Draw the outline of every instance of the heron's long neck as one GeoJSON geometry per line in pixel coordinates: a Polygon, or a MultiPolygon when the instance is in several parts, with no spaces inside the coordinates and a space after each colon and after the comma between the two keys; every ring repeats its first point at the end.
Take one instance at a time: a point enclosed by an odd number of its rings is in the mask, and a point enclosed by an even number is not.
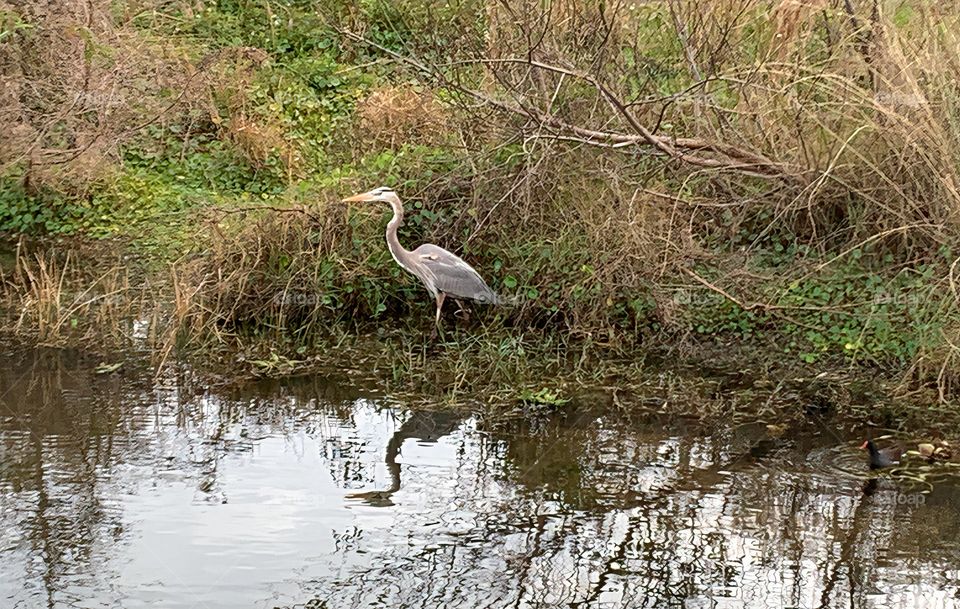
{"type": "Polygon", "coordinates": [[[409,270],[409,265],[408,260],[410,252],[403,248],[399,241],[397,234],[399,226],[403,224],[403,209],[400,200],[396,197],[392,197],[390,201],[394,216],[388,224],[386,231],[386,238],[390,252],[399,265],[409,270]]]}

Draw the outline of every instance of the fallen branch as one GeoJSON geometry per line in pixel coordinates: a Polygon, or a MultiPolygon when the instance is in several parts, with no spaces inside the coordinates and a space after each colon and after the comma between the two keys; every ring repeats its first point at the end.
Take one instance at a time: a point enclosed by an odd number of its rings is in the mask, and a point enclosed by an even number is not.
{"type": "Polygon", "coordinates": [[[788,307],[757,302],[747,304],[736,298],[721,288],[711,283],[696,273],[689,269],[683,269],[684,272],[706,288],[720,295],[736,305],[743,310],[747,312],[759,309],[777,316],[791,323],[804,328],[821,332],[821,328],[802,322],[782,312],[786,309],[819,310],[822,308],[814,307],[788,307]]]}
{"type": "Polygon", "coordinates": [[[735,171],[758,177],[775,178],[804,183],[810,181],[804,172],[735,146],[696,138],[674,138],[657,135],[640,123],[630,110],[630,106],[613,94],[607,86],[591,74],[529,59],[509,58],[490,60],[479,60],[475,63],[519,64],[580,79],[594,87],[636,133],[632,134],[586,128],[568,123],[550,114],[546,114],[518,103],[500,100],[451,80],[436,69],[412,57],[403,55],[350,31],[339,30],[345,37],[375,49],[422,72],[446,86],[464,93],[490,107],[529,119],[556,132],[549,136],[541,134],[536,137],[547,137],[601,147],[614,148],[649,145],[659,154],[690,165],[711,169],[735,171]],[[723,158],[701,156],[696,152],[709,152],[723,158]]]}
{"type": "Polygon", "coordinates": [[[307,209],[303,206],[285,207],[281,207],[270,205],[250,205],[252,206],[237,207],[231,208],[214,206],[208,209],[209,212],[215,212],[220,213],[224,217],[228,215],[239,214],[261,211],[272,211],[278,213],[293,213],[302,214],[315,219],[320,217],[307,209]]]}

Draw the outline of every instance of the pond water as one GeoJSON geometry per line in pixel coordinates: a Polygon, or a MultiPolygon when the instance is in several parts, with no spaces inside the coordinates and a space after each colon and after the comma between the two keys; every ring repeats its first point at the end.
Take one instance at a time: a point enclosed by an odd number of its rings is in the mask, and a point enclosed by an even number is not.
{"type": "Polygon", "coordinates": [[[950,607],[960,606],[960,491],[945,482],[924,493],[890,477],[869,484],[864,459],[854,441],[823,425],[771,438],[763,425],[714,430],[629,416],[584,403],[498,422],[468,412],[415,412],[366,389],[319,377],[218,392],[197,386],[187,373],[159,377],[127,367],[114,374],[94,374],[95,363],[59,351],[0,354],[0,608],[101,607],[185,609],[307,607],[591,607],[595,608],[950,607]]]}

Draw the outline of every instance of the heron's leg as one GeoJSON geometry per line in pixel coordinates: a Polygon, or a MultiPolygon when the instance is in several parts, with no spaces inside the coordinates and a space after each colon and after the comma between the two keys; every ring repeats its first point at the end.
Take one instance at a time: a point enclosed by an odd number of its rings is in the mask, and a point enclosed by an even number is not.
{"type": "Polygon", "coordinates": [[[454,299],[457,304],[458,308],[456,315],[462,318],[465,322],[470,320],[470,312],[468,308],[463,301],[459,299],[454,299]]]}
{"type": "Polygon", "coordinates": [[[445,298],[445,294],[442,292],[438,292],[436,299],[436,304],[437,308],[436,310],[435,325],[431,335],[431,339],[435,339],[437,335],[438,328],[440,327],[441,315],[442,308],[445,298]]]}
{"type": "Polygon", "coordinates": [[[436,307],[437,305],[436,314],[436,324],[439,326],[441,318],[441,312],[445,299],[445,293],[439,292],[436,298],[436,307]]]}

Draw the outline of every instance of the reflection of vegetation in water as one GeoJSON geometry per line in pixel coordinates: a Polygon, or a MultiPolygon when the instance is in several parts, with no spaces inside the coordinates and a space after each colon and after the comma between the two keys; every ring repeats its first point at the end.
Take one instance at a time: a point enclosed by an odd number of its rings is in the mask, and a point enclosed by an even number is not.
{"type": "Polygon", "coordinates": [[[24,585],[45,598],[47,603],[81,601],[69,596],[70,585],[104,558],[95,551],[97,545],[117,543],[123,534],[123,520],[98,482],[97,473],[116,464],[111,440],[113,428],[117,421],[116,405],[119,399],[119,387],[113,382],[97,382],[91,372],[79,373],[65,364],[57,353],[41,355],[32,365],[3,370],[1,410],[4,464],[0,469],[0,486],[5,513],[15,518],[16,526],[7,527],[15,547],[29,548],[29,552],[44,558],[21,563],[24,585]],[[87,394],[90,384],[98,386],[99,395],[94,397],[87,394]]]}
{"type": "MultiPolygon", "coordinates": [[[[781,471],[773,460],[752,468],[741,459],[747,447],[698,439],[626,433],[621,419],[609,427],[593,412],[580,417],[562,417],[498,429],[509,439],[505,454],[508,476],[522,484],[521,495],[499,493],[495,481],[457,475],[457,486],[433,500],[438,509],[449,504],[450,497],[484,497],[484,503],[436,522],[431,509],[415,524],[405,518],[393,524],[397,544],[374,564],[355,565],[349,576],[319,583],[318,601],[334,606],[365,606],[387,596],[391,605],[408,607],[456,601],[476,606],[511,606],[542,603],[588,605],[602,601],[614,606],[670,606],[682,588],[684,597],[705,600],[723,595],[733,585],[748,599],[780,598],[783,603],[799,606],[850,606],[885,588],[884,579],[898,577],[875,562],[874,553],[901,542],[883,500],[891,491],[859,501],[860,479],[820,480],[813,474],[781,471]],[[451,537],[450,542],[411,547],[403,541],[423,524],[451,537]],[[821,533],[831,541],[822,546],[794,528],[821,533]],[[433,581],[446,582],[442,587],[417,585],[433,581]],[[723,473],[733,465],[740,475],[723,473]],[[765,569],[775,570],[777,575],[763,576],[765,569]],[[816,565],[813,574],[803,565],[816,565]]],[[[937,547],[951,556],[957,553],[940,539],[937,547]]]]}
{"type": "MultiPolygon", "coordinates": [[[[323,419],[310,417],[299,404],[260,396],[242,404],[231,401],[210,400],[204,390],[194,385],[189,373],[168,378],[154,391],[148,375],[138,366],[134,376],[100,376],[92,363],[59,351],[32,353],[0,371],[0,439],[4,456],[0,474],[0,504],[4,504],[11,544],[0,550],[0,559],[15,553],[22,568],[20,589],[60,604],[90,601],[75,590],[97,589],[98,577],[113,572],[111,547],[129,541],[129,526],[122,509],[123,495],[148,491],[159,472],[173,472],[195,485],[197,501],[219,503],[227,501],[218,471],[219,462],[227,453],[252,451],[255,440],[289,427],[290,421],[314,429],[323,429],[323,419]]],[[[352,414],[336,391],[320,385],[316,396],[346,419],[352,414]]],[[[370,471],[350,472],[348,467],[338,478],[356,483],[369,478],[370,471]]],[[[330,462],[347,466],[363,460],[347,459],[330,462]]]]}
{"type": "MultiPolygon", "coordinates": [[[[295,581],[299,591],[271,597],[277,607],[318,601],[334,608],[382,603],[413,607],[453,604],[500,607],[544,603],[628,606],[677,604],[679,598],[710,599],[738,589],[748,608],[773,597],[794,606],[860,606],[868,595],[883,594],[888,601],[921,602],[960,585],[949,575],[960,561],[954,542],[956,491],[953,481],[941,481],[919,502],[897,498],[914,491],[889,477],[879,479],[870,495],[862,491],[867,471],[863,455],[822,430],[812,434],[803,426],[772,435],[766,424],[745,425],[717,430],[575,400],[559,409],[533,409],[524,416],[490,417],[461,411],[409,411],[391,408],[349,384],[311,376],[295,382],[266,381],[213,393],[184,368],[152,386],[149,373],[133,363],[110,375],[96,375],[95,364],[51,352],[0,368],[2,399],[0,491],[3,525],[15,542],[0,550],[0,564],[28,565],[11,598],[29,593],[68,602],[82,580],[85,599],[133,598],[138,573],[122,571],[128,553],[149,553],[157,529],[197,536],[197,545],[185,559],[209,562],[249,546],[256,561],[270,554],[266,580],[226,569],[222,602],[229,606],[271,595],[271,577],[295,581]],[[285,467],[307,458],[302,447],[312,446],[322,467],[308,475],[331,481],[327,494],[238,498],[245,477],[272,490],[313,485],[305,477],[287,481],[285,467]],[[248,522],[249,531],[192,531],[193,515],[210,512],[224,523],[248,522]],[[299,533],[272,545],[251,526],[259,519],[299,533]],[[332,535],[330,554],[316,560],[314,542],[297,536],[319,527],[332,535]],[[135,508],[142,498],[160,493],[180,500],[147,504],[158,513],[135,508]],[[286,447],[281,453],[265,453],[264,446],[278,437],[286,447]],[[332,566],[300,579],[304,563],[332,566]],[[850,459],[849,472],[831,466],[850,459]]],[[[193,584],[156,571],[149,581],[163,583],[166,604],[174,608],[195,602],[193,584]]]]}

